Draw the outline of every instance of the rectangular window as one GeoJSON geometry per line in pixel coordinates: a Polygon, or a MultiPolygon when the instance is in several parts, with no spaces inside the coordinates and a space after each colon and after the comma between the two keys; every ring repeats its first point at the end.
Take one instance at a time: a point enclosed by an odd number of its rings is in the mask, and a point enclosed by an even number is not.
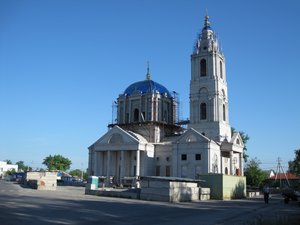
{"type": "Polygon", "coordinates": [[[156,166],[156,176],[160,176],[160,166],[156,166]]]}
{"type": "Polygon", "coordinates": [[[170,177],[171,173],[170,175],[170,169],[171,171],[170,166],[166,166],[166,176],[169,177],[170,177]]]}
{"type": "Polygon", "coordinates": [[[181,160],[187,160],[187,154],[182,154],[181,156],[181,160]]]}
{"type": "Polygon", "coordinates": [[[206,103],[201,103],[200,108],[200,119],[202,120],[206,120],[207,118],[207,110],[206,103]]]}
{"type": "Polygon", "coordinates": [[[195,160],[201,160],[201,154],[195,154],[195,160]]]}

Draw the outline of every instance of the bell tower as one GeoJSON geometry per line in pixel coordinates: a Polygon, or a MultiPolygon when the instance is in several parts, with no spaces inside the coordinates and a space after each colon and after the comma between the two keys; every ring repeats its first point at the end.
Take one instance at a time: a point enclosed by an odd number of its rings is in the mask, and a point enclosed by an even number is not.
{"type": "Polygon", "coordinates": [[[225,139],[230,140],[231,136],[231,129],[229,124],[228,105],[227,84],[226,80],[225,59],[224,55],[221,50],[217,37],[211,27],[208,14],[206,15],[204,21],[204,26],[195,45],[193,53],[191,56],[191,69],[190,92],[190,119],[189,128],[193,128],[207,137],[217,142],[221,142],[225,139]]]}

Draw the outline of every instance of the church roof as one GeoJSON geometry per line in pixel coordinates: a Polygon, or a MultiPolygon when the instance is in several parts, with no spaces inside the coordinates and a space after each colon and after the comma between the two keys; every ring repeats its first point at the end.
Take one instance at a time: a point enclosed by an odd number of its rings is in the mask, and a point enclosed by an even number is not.
{"type": "Polygon", "coordinates": [[[169,97],[171,97],[171,95],[167,88],[160,84],[154,81],[149,79],[141,81],[137,82],[136,82],[128,86],[124,92],[124,94],[129,95],[131,95],[135,93],[145,94],[146,93],[156,93],[165,94],[169,97]]]}
{"type": "Polygon", "coordinates": [[[148,143],[148,141],[141,135],[133,132],[129,130],[125,131],[127,132],[137,139],[138,141],[144,143],[148,143]]]}
{"type": "Polygon", "coordinates": [[[156,93],[165,94],[168,96],[166,97],[171,97],[171,95],[167,88],[160,84],[152,80],[151,79],[150,73],[149,62],[148,63],[147,72],[146,76],[146,80],[136,82],[127,87],[125,91],[124,92],[125,95],[131,95],[135,93],[141,94],[150,93],[156,93]]]}

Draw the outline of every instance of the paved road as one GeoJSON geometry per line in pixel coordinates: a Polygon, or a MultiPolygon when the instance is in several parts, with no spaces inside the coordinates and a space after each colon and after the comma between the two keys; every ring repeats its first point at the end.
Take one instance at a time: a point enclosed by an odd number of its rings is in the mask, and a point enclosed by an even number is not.
{"type": "Polygon", "coordinates": [[[95,224],[130,225],[141,224],[146,225],[151,224],[160,225],[199,225],[203,224],[207,225],[214,224],[222,225],[247,224],[255,218],[268,216],[269,217],[287,214],[300,214],[300,207],[293,203],[287,205],[283,203],[281,198],[277,197],[271,198],[269,205],[264,204],[262,198],[258,198],[249,200],[219,201],[214,200],[188,203],[167,203],[103,197],[84,195],[84,188],[80,187],[60,187],[55,191],[40,191],[23,188],[16,184],[0,180],[0,225],[37,225],[60,224],[69,224],[76,225],[95,224]]]}

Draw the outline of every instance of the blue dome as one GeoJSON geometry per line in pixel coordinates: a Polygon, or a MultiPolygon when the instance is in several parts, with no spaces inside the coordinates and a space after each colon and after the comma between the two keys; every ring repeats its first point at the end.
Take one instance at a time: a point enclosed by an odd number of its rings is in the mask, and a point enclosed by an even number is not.
{"type": "Polygon", "coordinates": [[[168,97],[171,97],[171,95],[169,91],[162,85],[158,83],[151,80],[146,80],[142,81],[136,82],[127,87],[127,88],[124,92],[124,94],[128,95],[132,95],[134,93],[138,93],[142,94],[147,93],[153,93],[157,92],[161,94],[167,94],[168,97]]]}

